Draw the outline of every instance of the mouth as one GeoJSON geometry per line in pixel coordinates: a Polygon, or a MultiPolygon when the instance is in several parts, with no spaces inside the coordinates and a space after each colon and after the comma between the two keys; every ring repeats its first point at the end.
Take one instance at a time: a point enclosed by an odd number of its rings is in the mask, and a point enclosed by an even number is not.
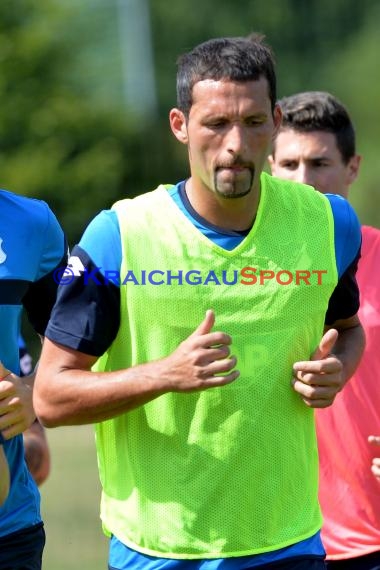
{"type": "Polygon", "coordinates": [[[244,170],[248,169],[249,170],[253,169],[253,165],[251,163],[241,162],[234,162],[232,163],[225,163],[221,164],[216,167],[216,170],[221,170],[225,169],[232,170],[244,170]]]}
{"type": "Polygon", "coordinates": [[[244,164],[235,164],[231,165],[227,165],[219,166],[216,168],[216,172],[219,173],[225,172],[227,173],[238,174],[249,171],[252,171],[252,167],[248,165],[244,164]]]}

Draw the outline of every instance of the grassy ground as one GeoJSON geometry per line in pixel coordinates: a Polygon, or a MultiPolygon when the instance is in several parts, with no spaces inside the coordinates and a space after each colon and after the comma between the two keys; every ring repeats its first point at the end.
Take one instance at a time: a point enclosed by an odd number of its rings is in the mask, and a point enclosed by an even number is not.
{"type": "Polygon", "coordinates": [[[47,430],[52,458],[51,476],[41,488],[42,510],[47,538],[44,556],[43,570],[103,570],[107,569],[108,539],[103,535],[99,517],[100,487],[97,468],[93,429],[90,425],[47,430]]]}

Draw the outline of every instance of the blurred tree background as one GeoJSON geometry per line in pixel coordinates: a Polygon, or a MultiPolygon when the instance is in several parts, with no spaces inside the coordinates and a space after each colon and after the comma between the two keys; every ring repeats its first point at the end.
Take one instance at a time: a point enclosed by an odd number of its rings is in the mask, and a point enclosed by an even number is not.
{"type": "MultiPolygon", "coordinates": [[[[265,35],[276,56],[279,97],[303,90],[329,90],[347,105],[356,126],[359,152],[363,155],[361,175],[349,195],[362,222],[380,227],[377,147],[380,136],[380,73],[378,69],[380,4],[377,0],[194,0],[0,0],[0,186],[21,194],[42,198],[49,203],[64,227],[72,247],[89,221],[100,209],[109,207],[116,199],[149,191],[159,183],[174,182],[188,175],[186,151],[171,135],[168,124],[168,111],[175,103],[176,56],[210,37],[248,34],[254,30],[265,35]]],[[[43,493],[48,533],[46,567],[54,570],[91,568],[97,570],[104,568],[106,541],[102,541],[98,519],[98,483],[91,435],[84,428],[82,445],[70,432],[52,430],[53,472],[43,493]],[[83,481],[78,481],[78,472],[83,474],[83,481]]]]}
{"type": "Polygon", "coordinates": [[[357,128],[359,152],[364,156],[361,177],[352,190],[351,198],[363,222],[380,226],[380,212],[378,208],[376,147],[380,128],[380,77],[376,62],[379,51],[378,23],[380,12],[378,0],[325,0],[241,1],[237,4],[231,0],[192,0],[151,2],[144,0],[3,0],[0,4],[0,185],[16,192],[45,199],[56,213],[67,233],[71,246],[78,240],[86,224],[98,211],[122,196],[131,196],[150,190],[160,182],[172,182],[187,175],[186,150],[173,139],[168,127],[167,112],[175,102],[176,56],[199,42],[219,35],[245,35],[253,31],[263,32],[276,54],[279,97],[301,90],[328,90],[340,97],[350,110],[357,128]]]}

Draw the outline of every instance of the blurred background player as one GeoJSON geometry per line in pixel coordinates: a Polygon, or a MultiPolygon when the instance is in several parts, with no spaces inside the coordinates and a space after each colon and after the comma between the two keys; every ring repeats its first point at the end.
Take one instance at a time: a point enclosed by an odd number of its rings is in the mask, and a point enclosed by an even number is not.
{"type": "MultiPolygon", "coordinates": [[[[320,499],[324,520],[322,536],[327,553],[327,565],[329,569],[337,568],[368,570],[380,570],[380,481],[374,475],[380,472],[380,460],[375,458],[376,449],[373,443],[380,443],[380,438],[372,436],[380,431],[380,392],[379,388],[380,362],[380,297],[377,283],[380,264],[380,230],[363,225],[362,232],[362,251],[357,274],[361,300],[359,314],[367,339],[366,349],[358,369],[331,407],[316,411],[320,461],[320,499]]],[[[350,186],[358,175],[360,160],[355,148],[355,132],[347,110],[336,98],[326,92],[305,92],[283,98],[280,103],[283,113],[283,121],[273,145],[273,152],[269,159],[272,171],[275,176],[308,184],[324,194],[331,193],[347,198],[350,186]]],[[[348,291],[354,285],[354,267],[349,267],[344,277],[348,291]]],[[[350,313],[348,301],[345,310],[350,313]]],[[[351,240],[347,234],[343,240],[351,240]]]]}
{"type": "MultiPolygon", "coordinates": [[[[67,247],[64,234],[55,216],[45,202],[19,195],[0,189],[0,317],[2,325],[0,333],[0,440],[9,466],[10,476],[10,486],[8,496],[0,508],[0,570],[41,570],[45,534],[40,509],[40,495],[35,481],[26,464],[24,453],[23,433],[32,425],[36,417],[33,406],[34,372],[20,378],[20,357],[19,340],[22,312],[25,308],[28,320],[35,332],[42,338],[55,300],[60,271],[67,264],[67,247]]],[[[31,440],[35,444],[35,436],[27,435],[31,440]]]]}

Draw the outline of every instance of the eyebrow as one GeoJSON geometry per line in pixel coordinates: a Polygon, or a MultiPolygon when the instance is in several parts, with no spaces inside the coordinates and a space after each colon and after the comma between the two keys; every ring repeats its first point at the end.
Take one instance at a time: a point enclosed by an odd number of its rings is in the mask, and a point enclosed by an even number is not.
{"type": "MultiPolygon", "coordinates": [[[[326,155],[316,155],[318,156],[308,157],[302,159],[306,162],[312,162],[324,160],[327,161],[331,161],[330,157],[326,155]]],[[[299,161],[301,157],[297,156],[293,156],[285,155],[285,156],[280,158],[281,161],[299,161]]]]}

